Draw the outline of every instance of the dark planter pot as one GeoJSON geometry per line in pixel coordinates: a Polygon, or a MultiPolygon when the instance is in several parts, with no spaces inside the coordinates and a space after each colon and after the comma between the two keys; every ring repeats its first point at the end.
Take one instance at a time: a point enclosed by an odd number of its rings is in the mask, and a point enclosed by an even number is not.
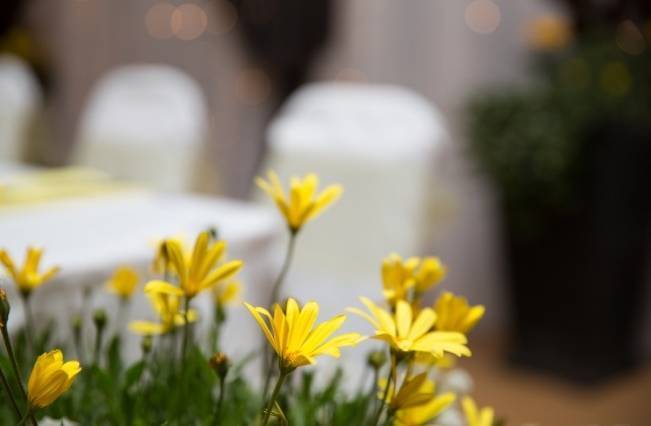
{"type": "Polygon", "coordinates": [[[508,209],[505,215],[506,245],[510,266],[510,293],[512,297],[512,319],[511,360],[518,365],[553,373],[577,382],[590,384],[635,367],[641,354],[640,324],[645,288],[651,217],[651,132],[647,126],[632,127],[610,122],[596,126],[589,133],[583,156],[585,166],[578,175],[580,204],[571,211],[556,211],[542,212],[542,230],[535,238],[523,235],[516,230],[508,209]]]}

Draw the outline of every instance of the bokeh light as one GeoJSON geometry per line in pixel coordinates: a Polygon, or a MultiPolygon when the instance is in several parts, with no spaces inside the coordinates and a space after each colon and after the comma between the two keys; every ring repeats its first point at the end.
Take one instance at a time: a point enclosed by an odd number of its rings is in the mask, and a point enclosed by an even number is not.
{"type": "Polygon", "coordinates": [[[501,14],[499,6],[491,0],[474,0],[465,8],[465,24],[473,31],[480,34],[489,34],[495,31],[499,26],[501,19],[501,14]]]}
{"type": "Polygon", "coordinates": [[[156,4],[149,9],[145,17],[145,26],[150,36],[159,39],[169,39],[174,35],[171,27],[171,16],[175,9],[175,7],[171,4],[166,2],[162,2],[156,4]]]}
{"type": "Polygon", "coordinates": [[[178,38],[186,41],[193,40],[201,36],[206,30],[208,26],[208,18],[206,12],[198,5],[190,3],[186,3],[175,8],[171,16],[171,26],[173,34],[178,38]]]}
{"type": "Polygon", "coordinates": [[[632,77],[626,65],[621,62],[610,62],[601,71],[600,79],[601,87],[608,95],[617,97],[626,95],[630,92],[632,84],[632,77]]]}
{"type": "Polygon", "coordinates": [[[215,7],[217,11],[215,19],[209,19],[207,30],[210,34],[218,35],[227,33],[235,28],[238,20],[237,12],[232,4],[224,0],[216,2],[215,7]]]}
{"type": "Polygon", "coordinates": [[[525,29],[525,33],[527,42],[530,47],[536,50],[547,51],[559,50],[565,47],[569,44],[573,37],[571,25],[568,19],[562,16],[550,14],[538,17],[528,23],[525,29]]]}
{"type": "Polygon", "coordinates": [[[248,68],[243,70],[236,76],[235,89],[237,99],[243,104],[251,106],[259,105],[267,101],[271,94],[272,88],[271,81],[268,75],[262,70],[258,68],[248,68]]]}
{"type": "Polygon", "coordinates": [[[632,55],[640,55],[645,49],[646,45],[644,37],[638,27],[630,20],[626,20],[618,25],[616,33],[616,42],[619,48],[625,52],[632,55]]]}

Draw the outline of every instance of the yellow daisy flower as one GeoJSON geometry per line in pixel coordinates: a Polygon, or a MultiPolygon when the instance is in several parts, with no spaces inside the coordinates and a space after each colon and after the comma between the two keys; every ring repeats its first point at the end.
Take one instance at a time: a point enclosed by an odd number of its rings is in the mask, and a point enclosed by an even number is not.
{"type": "Polygon", "coordinates": [[[436,285],[445,277],[446,269],[438,257],[427,257],[423,259],[416,257],[411,257],[404,261],[398,254],[392,253],[383,260],[382,267],[383,295],[392,306],[399,300],[409,301],[409,292],[412,290],[418,295],[430,289],[436,285]]]}
{"type": "Polygon", "coordinates": [[[60,396],[69,389],[81,369],[80,365],[78,361],[69,361],[64,363],[62,352],[57,349],[43,354],[38,357],[34,365],[28,381],[28,400],[30,408],[42,408],[50,405],[60,396]]]}
{"type": "Polygon", "coordinates": [[[170,260],[170,257],[167,252],[166,242],[172,241],[181,247],[185,257],[189,258],[192,252],[186,249],[186,240],[185,235],[178,235],[155,241],[153,244],[155,248],[155,255],[152,263],[151,268],[154,273],[161,274],[168,272],[174,273],[173,266],[170,260]]]}
{"type": "MultiPolygon", "coordinates": [[[[168,333],[177,327],[183,326],[186,321],[186,316],[184,312],[181,308],[181,301],[179,296],[157,291],[155,287],[149,285],[145,287],[145,292],[149,299],[151,304],[159,318],[159,322],[141,321],[132,321],[129,325],[129,329],[135,333],[143,335],[159,335],[168,333]]],[[[191,308],[187,314],[187,318],[188,322],[195,322],[198,318],[197,312],[191,308]]]]}
{"type": "Polygon", "coordinates": [[[406,301],[399,300],[396,306],[395,315],[379,307],[367,298],[361,297],[361,301],[368,309],[371,315],[357,308],[349,308],[349,311],[361,316],[371,323],[376,330],[376,334],[372,338],[384,341],[390,345],[394,350],[401,352],[424,352],[429,353],[438,358],[442,357],[446,352],[459,356],[470,356],[471,352],[466,345],[467,341],[465,335],[457,332],[430,331],[436,320],[436,313],[430,308],[423,308],[414,319],[412,308],[406,301]]]}
{"type": "Polygon", "coordinates": [[[440,260],[438,257],[425,257],[420,263],[414,274],[415,284],[415,290],[420,293],[422,293],[437,285],[440,281],[444,279],[446,274],[446,267],[440,260]]]}
{"type": "Polygon", "coordinates": [[[43,253],[43,248],[28,247],[24,263],[21,269],[16,268],[15,264],[9,254],[4,250],[0,250],[0,262],[1,262],[19,290],[24,296],[28,296],[31,292],[55,276],[61,268],[56,266],[48,269],[44,272],[39,272],[40,261],[43,253]]]}
{"type": "Polygon", "coordinates": [[[396,253],[392,253],[383,260],[381,270],[383,286],[383,294],[389,303],[393,305],[399,300],[407,300],[409,292],[416,284],[414,273],[420,262],[418,258],[414,257],[410,258],[405,261],[396,253]]]}
{"type": "Polygon", "coordinates": [[[213,291],[213,296],[215,304],[220,306],[224,306],[231,303],[235,302],[238,298],[241,292],[241,286],[240,282],[236,281],[232,281],[232,282],[220,284],[214,286],[213,291]]]}
{"type": "Polygon", "coordinates": [[[107,289],[121,298],[127,301],[132,296],[139,282],[139,277],[135,269],[128,266],[123,266],[116,269],[112,277],[107,281],[107,289]]]}
{"type": "Polygon", "coordinates": [[[279,357],[282,368],[290,371],[298,367],[315,363],[315,357],[322,355],[328,355],[336,358],[340,356],[339,348],[354,345],[364,339],[359,333],[344,334],[327,340],[335,331],[339,329],[346,319],[345,315],[339,315],[314,327],[318,315],[319,307],[317,303],[309,302],[301,310],[296,301],[290,297],[287,302],[285,312],[278,304],[274,305],[273,317],[266,309],[259,307],[254,307],[246,302],[245,305],[259,325],[267,339],[279,357]]]}
{"type": "Polygon", "coordinates": [[[485,313],[485,309],[483,305],[469,306],[468,301],[463,297],[459,297],[449,292],[443,292],[434,305],[434,309],[437,315],[437,320],[435,326],[436,329],[442,331],[454,331],[466,334],[476,325],[485,313]]]}
{"type": "Polygon", "coordinates": [[[462,401],[462,407],[468,426],[492,426],[494,419],[494,410],[490,407],[485,407],[479,410],[474,400],[471,397],[465,396],[462,401]]]}
{"type": "Polygon", "coordinates": [[[283,216],[292,232],[298,232],[303,225],[317,216],[326,208],[340,197],[343,190],[340,185],[330,185],[317,194],[317,189],[320,182],[316,174],[307,174],[304,178],[292,177],[290,181],[289,195],[286,195],[282,185],[276,173],[270,170],[268,173],[268,181],[258,177],[256,180],[257,185],[269,195],[275,203],[283,216]]]}
{"type": "Polygon", "coordinates": [[[448,392],[441,395],[436,395],[436,387],[434,382],[427,378],[427,373],[423,373],[406,380],[397,394],[388,401],[389,407],[391,411],[395,412],[394,426],[414,426],[426,424],[434,419],[444,410],[453,403],[456,397],[453,393],[448,392]]]}
{"type": "Polygon", "coordinates": [[[241,269],[243,262],[237,259],[218,265],[226,250],[226,245],[224,241],[211,242],[210,233],[206,231],[199,234],[195,243],[191,256],[184,255],[183,248],[177,241],[171,240],[166,241],[165,246],[166,252],[173,270],[179,281],[178,286],[161,280],[150,281],[147,285],[150,289],[170,294],[184,297],[190,300],[202,291],[210,288],[219,282],[231,278],[241,269]]]}

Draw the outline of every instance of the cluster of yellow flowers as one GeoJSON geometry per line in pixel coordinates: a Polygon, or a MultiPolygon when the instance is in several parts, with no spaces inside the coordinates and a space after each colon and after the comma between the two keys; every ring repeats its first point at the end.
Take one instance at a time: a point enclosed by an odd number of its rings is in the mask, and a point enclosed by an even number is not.
{"type": "MultiPolygon", "coordinates": [[[[64,362],[63,354],[58,348],[42,354],[36,359],[27,383],[27,391],[25,389],[20,368],[17,362],[10,336],[7,329],[8,325],[10,307],[5,290],[0,288],[0,329],[7,354],[11,362],[13,372],[22,396],[26,404],[22,409],[10,386],[5,372],[0,368],[0,375],[5,391],[18,418],[25,422],[29,421],[35,424],[34,412],[51,404],[70,387],[81,370],[79,362],[75,360],[64,362]]],[[[43,252],[40,248],[28,247],[24,263],[21,268],[17,268],[15,263],[6,250],[0,250],[0,262],[14,282],[23,300],[26,311],[26,319],[30,322],[29,298],[33,291],[54,277],[59,272],[59,267],[52,267],[43,272],[39,271],[40,263],[43,252]]]]}
{"type": "MultiPolygon", "coordinates": [[[[164,280],[152,280],[145,285],[144,290],[159,318],[159,322],[135,321],[128,325],[132,331],[144,335],[155,335],[166,334],[179,327],[197,320],[199,315],[188,306],[193,298],[205,290],[212,290],[216,305],[224,305],[234,300],[239,293],[240,282],[229,280],[235,276],[243,266],[243,262],[239,260],[224,261],[227,246],[225,241],[215,240],[209,231],[200,232],[191,251],[185,249],[182,241],[177,238],[170,238],[159,243],[152,269],[164,276],[164,280]]],[[[133,290],[128,276],[121,277],[119,269],[109,283],[112,292],[129,297],[133,290]]]]}
{"type": "MultiPolygon", "coordinates": [[[[455,401],[456,396],[451,393],[436,395],[434,382],[428,378],[429,369],[451,364],[445,357],[471,356],[471,352],[467,345],[467,334],[484,315],[484,306],[470,306],[465,298],[444,291],[432,307],[422,306],[425,293],[437,286],[446,275],[446,268],[437,257],[403,259],[397,254],[391,254],[381,263],[382,289],[386,309],[367,298],[360,298],[368,313],[355,307],[347,310],[364,318],[374,327],[375,333],[369,337],[382,341],[387,345],[391,361],[389,376],[379,382],[381,404],[375,416],[375,424],[380,424],[381,419],[402,426],[428,424],[455,401]],[[424,370],[416,375],[414,370],[424,370]],[[400,381],[399,370],[403,371],[400,381]]],[[[295,299],[289,298],[284,309],[277,303],[272,308],[273,314],[263,307],[246,306],[259,325],[278,358],[279,377],[263,417],[263,426],[267,423],[280,388],[287,376],[296,368],[313,363],[318,355],[340,356],[340,347],[352,346],[368,338],[358,333],[349,333],[328,339],[346,321],[343,314],[315,326],[319,306],[314,302],[309,302],[301,309],[295,299]]],[[[293,239],[305,224],[338,198],[343,190],[337,185],[330,186],[317,196],[318,179],[312,174],[299,178],[292,178],[288,197],[275,173],[269,172],[269,182],[258,178],[258,185],[269,194],[285,219],[290,231],[289,257],[293,248],[293,239]]],[[[473,400],[466,396],[461,403],[469,426],[490,426],[493,422],[493,410],[488,407],[479,412],[473,400]]]]}
{"type": "MultiPolygon", "coordinates": [[[[346,310],[367,320],[375,331],[369,335],[358,333],[335,334],[347,319],[344,313],[318,324],[319,305],[314,301],[301,305],[290,296],[282,306],[279,302],[282,284],[290,265],[295,241],[302,228],[341,196],[343,188],[334,184],[319,193],[317,176],[311,173],[302,178],[292,177],[287,194],[275,172],[269,172],[268,181],[258,178],[257,183],[273,200],[286,222],[289,234],[289,243],[285,262],[274,285],[271,303],[265,307],[243,303],[259,326],[275,355],[278,364],[269,363],[267,382],[276,374],[276,384],[268,398],[266,386],[262,396],[268,399],[261,416],[261,424],[265,426],[280,408],[276,401],[287,377],[298,368],[315,363],[321,354],[339,358],[341,348],[353,346],[368,339],[380,341],[390,360],[388,373],[373,384],[380,401],[373,413],[373,424],[391,424],[405,426],[429,424],[456,401],[456,394],[438,392],[432,377],[432,371],[453,365],[455,357],[471,356],[467,335],[484,315],[484,306],[471,306],[466,299],[444,291],[432,305],[426,304],[428,292],[438,287],[448,271],[440,259],[433,257],[403,259],[397,254],[390,254],[381,263],[381,302],[362,297],[361,302],[365,309],[351,307],[346,310]]],[[[228,260],[226,242],[218,239],[213,231],[200,232],[191,250],[178,238],[168,238],[158,243],[152,269],[159,278],[145,283],[144,290],[157,317],[157,321],[131,321],[129,330],[144,336],[167,335],[183,327],[181,361],[185,360],[190,325],[200,317],[190,304],[196,296],[205,291],[212,291],[218,327],[223,318],[224,306],[238,298],[241,284],[233,279],[244,265],[241,260],[228,260]]],[[[35,410],[49,405],[70,387],[81,368],[78,361],[64,362],[60,349],[47,352],[37,357],[25,391],[7,331],[9,306],[4,290],[0,290],[0,330],[26,403],[22,410],[7,386],[17,417],[31,420],[35,410]]],[[[43,250],[29,247],[23,267],[18,269],[7,252],[0,249],[0,260],[21,294],[29,323],[29,296],[34,290],[57,274],[58,268],[54,267],[41,272],[39,268],[43,250]]],[[[118,296],[123,305],[131,299],[141,280],[135,269],[122,265],[107,282],[107,289],[118,296]]],[[[490,407],[478,409],[473,400],[466,395],[460,404],[469,426],[491,426],[495,418],[490,407]]],[[[384,362],[369,362],[378,376],[384,362]]],[[[212,359],[217,365],[224,355],[215,355],[212,359]]],[[[0,368],[4,384],[6,379],[0,368]]]]}

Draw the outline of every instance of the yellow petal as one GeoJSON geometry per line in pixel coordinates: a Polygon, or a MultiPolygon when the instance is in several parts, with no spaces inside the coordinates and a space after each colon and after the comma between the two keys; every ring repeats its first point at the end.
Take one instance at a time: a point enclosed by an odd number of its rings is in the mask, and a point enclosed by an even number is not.
{"type": "Polygon", "coordinates": [[[11,276],[14,280],[16,280],[17,274],[17,272],[13,261],[9,255],[5,250],[0,250],[0,261],[5,267],[7,271],[11,276]]]}
{"type": "Polygon", "coordinates": [[[469,426],[480,426],[479,419],[476,405],[473,399],[467,396],[462,399],[462,407],[467,421],[469,426]]]}
{"type": "Polygon", "coordinates": [[[380,308],[371,301],[371,300],[364,297],[359,298],[362,302],[376,319],[380,325],[379,330],[383,331],[395,336],[396,334],[396,326],[394,320],[390,314],[386,311],[380,308]]]}
{"type": "Polygon", "coordinates": [[[41,278],[41,281],[44,282],[48,281],[54,277],[60,271],[60,267],[56,266],[52,267],[51,267],[45,271],[41,278]]]}
{"type": "Polygon", "coordinates": [[[284,190],[278,176],[273,170],[269,170],[268,173],[269,182],[270,182],[273,189],[277,194],[283,198],[285,198],[284,190]]]}
{"type": "Polygon", "coordinates": [[[313,329],[309,334],[302,346],[302,350],[307,353],[313,353],[327,339],[336,331],[341,327],[346,318],[345,315],[337,315],[329,320],[325,321],[313,329]]]}
{"type": "Polygon", "coordinates": [[[211,237],[209,232],[205,231],[200,233],[197,237],[193,250],[191,258],[191,262],[189,268],[189,276],[195,279],[200,279],[199,272],[205,259],[211,237]]]}
{"type": "Polygon", "coordinates": [[[280,351],[275,338],[264,319],[260,315],[257,309],[251,305],[245,302],[244,304],[254,318],[258,323],[259,326],[262,330],[265,336],[269,342],[276,352],[280,355],[280,351]]]}
{"type": "Polygon", "coordinates": [[[177,241],[173,240],[165,240],[166,250],[169,256],[169,260],[172,265],[174,270],[178,276],[180,285],[182,288],[186,285],[188,278],[188,273],[186,264],[183,252],[183,248],[181,244],[177,241]]]}
{"type": "Polygon", "coordinates": [[[402,338],[406,338],[409,333],[412,321],[412,311],[410,305],[406,302],[402,300],[398,300],[396,307],[396,315],[395,313],[397,327],[398,337],[402,338]]]}
{"type": "Polygon", "coordinates": [[[470,356],[471,354],[470,350],[464,345],[468,342],[466,338],[463,334],[456,332],[447,332],[435,331],[427,334],[414,342],[412,346],[412,350],[417,351],[430,352],[438,356],[442,356],[444,352],[449,352],[459,356],[470,356]]]}
{"type": "Polygon", "coordinates": [[[179,297],[184,295],[183,291],[178,287],[172,284],[165,281],[159,280],[152,280],[145,285],[144,290],[145,293],[158,293],[167,294],[179,297]]]}
{"type": "Polygon", "coordinates": [[[339,185],[332,185],[325,188],[319,195],[315,201],[313,209],[305,220],[310,220],[314,218],[325,210],[329,205],[333,203],[339,198],[340,198],[343,192],[343,188],[339,185]]]}
{"type": "Polygon", "coordinates": [[[28,247],[25,261],[24,265],[24,269],[27,274],[35,274],[38,272],[38,268],[42,254],[43,250],[40,248],[32,247],[28,247]]]}
{"type": "Polygon", "coordinates": [[[141,335],[155,335],[164,334],[165,330],[162,324],[158,323],[151,322],[145,321],[133,321],[129,323],[129,329],[134,332],[141,335]]]}
{"type": "Polygon", "coordinates": [[[483,316],[485,312],[485,308],[481,305],[478,305],[471,308],[465,317],[460,327],[460,331],[466,333],[475,327],[475,326],[483,316]]]}
{"type": "Polygon", "coordinates": [[[347,311],[357,315],[367,320],[374,328],[379,329],[380,325],[378,321],[367,313],[358,308],[352,307],[350,307],[345,310],[347,311]]]}
{"type": "Polygon", "coordinates": [[[364,340],[364,336],[357,333],[350,333],[337,336],[326,342],[310,354],[316,356],[322,354],[332,356],[338,358],[340,354],[339,348],[346,346],[353,346],[364,340]]]}
{"type": "Polygon", "coordinates": [[[434,311],[429,308],[424,308],[418,315],[412,326],[407,338],[411,340],[415,340],[422,336],[429,331],[432,327],[436,320],[436,315],[434,311]]]}
{"type": "Polygon", "coordinates": [[[239,270],[243,267],[243,262],[239,260],[234,260],[220,266],[208,275],[202,283],[200,289],[202,290],[206,288],[210,287],[220,281],[226,280],[231,278],[240,271],[239,270]]]}
{"type": "MultiPolygon", "coordinates": [[[[315,302],[310,302],[305,305],[296,318],[293,319],[293,323],[288,338],[288,348],[300,348],[306,340],[307,337],[317,319],[319,310],[318,306],[315,302]]],[[[288,314],[288,322],[292,323],[292,319],[291,321],[288,314]]],[[[288,303],[288,309],[289,307],[289,301],[288,303]]]]}
{"type": "Polygon", "coordinates": [[[226,241],[218,241],[211,246],[208,250],[201,264],[201,266],[197,272],[197,276],[201,277],[205,277],[212,269],[221,258],[224,254],[226,250],[226,241]]]}

